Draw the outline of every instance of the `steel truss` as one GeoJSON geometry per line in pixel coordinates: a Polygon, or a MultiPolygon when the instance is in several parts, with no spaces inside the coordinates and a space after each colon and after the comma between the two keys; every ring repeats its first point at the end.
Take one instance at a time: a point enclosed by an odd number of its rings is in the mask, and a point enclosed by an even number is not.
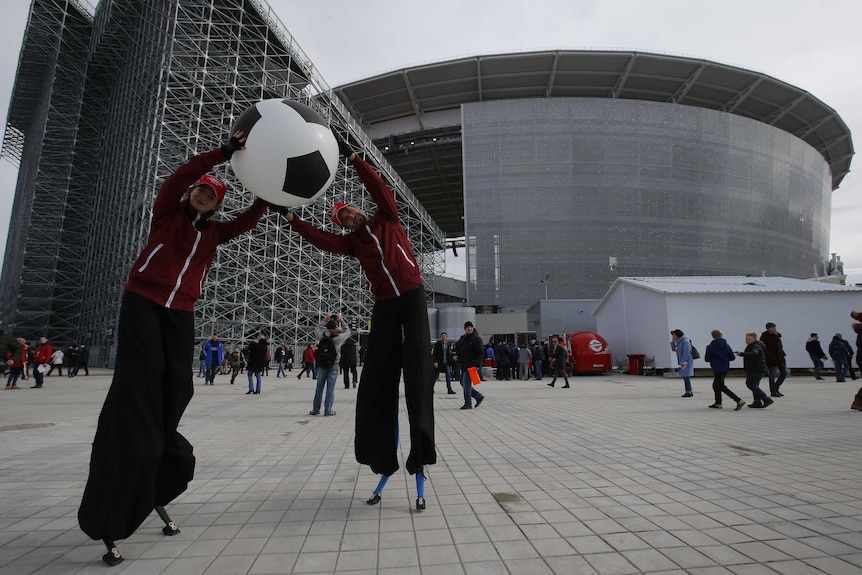
{"type": "MultiPolygon", "coordinates": [[[[3,155],[20,163],[20,174],[0,289],[0,315],[11,332],[32,339],[45,334],[56,343],[89,342],[96,362],[109,364],[123,287],[129,268],[146,241],[154,197],[161,182],[191,155],[213,148],[226,137],[235,118],[252,103],[264,98],[288,97],[312,106],[379,170],[397,192],[401,214],[427,282],[443,270],[443,234],[324,81],[267,4],[261,0],[177,0],[158,2],[102,0],[92,17],[80,4],[55,0],[33,0],[3,146],[3,155]]],[[[361,331],[367,326],[373,301],[356,260],[322,252],[304,241],[276,216],[268,213],[255,230],[220,248],[196,311],[196,331],[201,342],[216,333],[229,344],[243,344],[252,333],[265,330],[273,343],[285,340],[301,353],[321,315],[340,311],[361,331]]],[[[296,211],[319,227],[330,227],[327,207],[336,201],[349,201],[369,210],[375,209],[352,168],[341,165],[335,183],[323,198],[296,211]]],[[[232,218],[253,201],[225,163],[214,171],[229,183],[223,213],[232,218]]]]}

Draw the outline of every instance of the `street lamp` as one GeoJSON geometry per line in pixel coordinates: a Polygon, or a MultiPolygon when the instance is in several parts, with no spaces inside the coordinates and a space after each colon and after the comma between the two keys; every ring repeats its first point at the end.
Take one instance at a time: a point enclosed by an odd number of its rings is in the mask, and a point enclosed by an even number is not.
{"type": "Polygon", "coordinates": [[[548,300],[548,281],[551,277],[550,274],[546,274],[545,278],[539,281],[544,285],[545,296],[545,300],[548,300]]]}

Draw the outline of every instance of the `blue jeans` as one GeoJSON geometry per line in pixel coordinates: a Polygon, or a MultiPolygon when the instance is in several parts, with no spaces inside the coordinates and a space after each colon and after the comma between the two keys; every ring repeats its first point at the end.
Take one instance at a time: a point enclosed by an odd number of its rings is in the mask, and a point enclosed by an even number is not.
{"type": "Polygon", "coordinates": [[[277,377],[286,376],[285,365],[284,360],[279,360],[278,365],[277,377]]]}
{"type": "Polygon", "coordinates": [[[685,393],[692,393],[692,387],[690,377],[681,377],[684,381],[685,393]]]}
{"type": "Polygon", "coordinates": [[[836,379],[838,380],[842,380],[848,375],[849,371],[849,363],[846,357],[841,358],[837,357],[833,359],[835,367],[836,379]]]}
{"type": "Polygon", "coordinates": [[[786,367],[782,366],[777,366],[768,368],[769,384],[770,394],[774,394],[778,392],[780,387],[785,380],[787,375],[786,367]],[[778,374],[776,379],[776,373],[778,374]]]}
{"type": "Polygon", "coordinates": [[[482,398],[484,396],[475,390],[468,373],[466,369],[462,370],[461,384],[463,388],[464,396],[464,405],[470,405],[472,408],[472,400],[482,398]]]}
{"type": "MultiPolygon", "coordinates": [[[[445,377],[446,381],[447,389],[451,389],[451,375],[450,368],[448,363],[444,363],[440,368],[437,374],[438,379],[440,373],[445,373],[445,377]]],[[[434,381],[436,382],[437,377],[434,381]]]]}
{"type": "Polygon", "coordinates": [[[811,355],[810,356],[814,366],[814,371],[815,377],[819,377],[821,372],[824,367],[824,364],[822,358],[811,355]]]}
{"type": "Polygon", "coordinates": [[[261,372],[247,371],[248,380],[249,384],[249,390],[256,393],[260,393],[261,383],[261,372]],[[252,378],[256,378],[256,390],[254,384],[254,379],[252,378]]]}
{"type": "Polygon", "coordinates": [[[313,411],[320,412],[321,402],[323,399],[324,412],[329,413],[333,411],[334,395],[335,385],[339,371],[339,366],[336,364],[329,368],[317,367],[317,382],[315,394],[313,402],[313,411]],[[323,396],[324,386],[326,387],[325,398],[323,396]]]}
{"type": "Polygon", "coordinates": [[[543,361],[541,360],[534,360],[533,363],[536,376],[535,379],[540,381],[543,377],[542,367],[543,361]]]}
{"type": "Polygon", "coordinates": [[[205,382],[214,383],[214,378],[217,372],[218,364],[214,362],[206,365],[205,378],[205,382]]]}
{"type": "Polygon", "coordinates": [[[759,387],[759,383],[763,375],[759,373],[755,374],[746,372],[746,386],[752,391],[754,400],[757,401],[762,401],[766,396],[765,392],[759,387]]]}

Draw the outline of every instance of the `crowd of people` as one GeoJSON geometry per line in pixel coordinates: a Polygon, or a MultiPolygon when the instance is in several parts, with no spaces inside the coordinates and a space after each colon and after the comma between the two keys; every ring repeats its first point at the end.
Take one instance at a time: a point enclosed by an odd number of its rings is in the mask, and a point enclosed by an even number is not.
{"type": "Polygon", "coordinates": [[[76,377],[80,371],[89,376],[89,350],[86,345],[73,344],[63,348],[54,348],[43,336],[37,344],[31,345],[23,338],[11,336],[0,330],[0,356],[5,357],[0,374],[7,376],[5,390],[20,389],[18,382],[28,380],[32,377],[35,383],[31,388],[38,389],[43,387],[45,377],[52,375],[56,369],[56,375],[63,376],[64,367],[68,378],[76,377]]]}

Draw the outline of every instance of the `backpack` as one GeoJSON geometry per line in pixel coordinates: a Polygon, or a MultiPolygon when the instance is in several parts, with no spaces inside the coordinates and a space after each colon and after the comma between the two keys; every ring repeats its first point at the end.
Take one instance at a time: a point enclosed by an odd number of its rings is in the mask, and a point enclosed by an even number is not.
{"type": "Polygon", "coordinates": [[[315,355],[315,361],[318,367],[325,369],[331,368],[335,363],[337,355],[334,344],[331,338],[327,336],[323,336],[320,341],[315,355]]]}

